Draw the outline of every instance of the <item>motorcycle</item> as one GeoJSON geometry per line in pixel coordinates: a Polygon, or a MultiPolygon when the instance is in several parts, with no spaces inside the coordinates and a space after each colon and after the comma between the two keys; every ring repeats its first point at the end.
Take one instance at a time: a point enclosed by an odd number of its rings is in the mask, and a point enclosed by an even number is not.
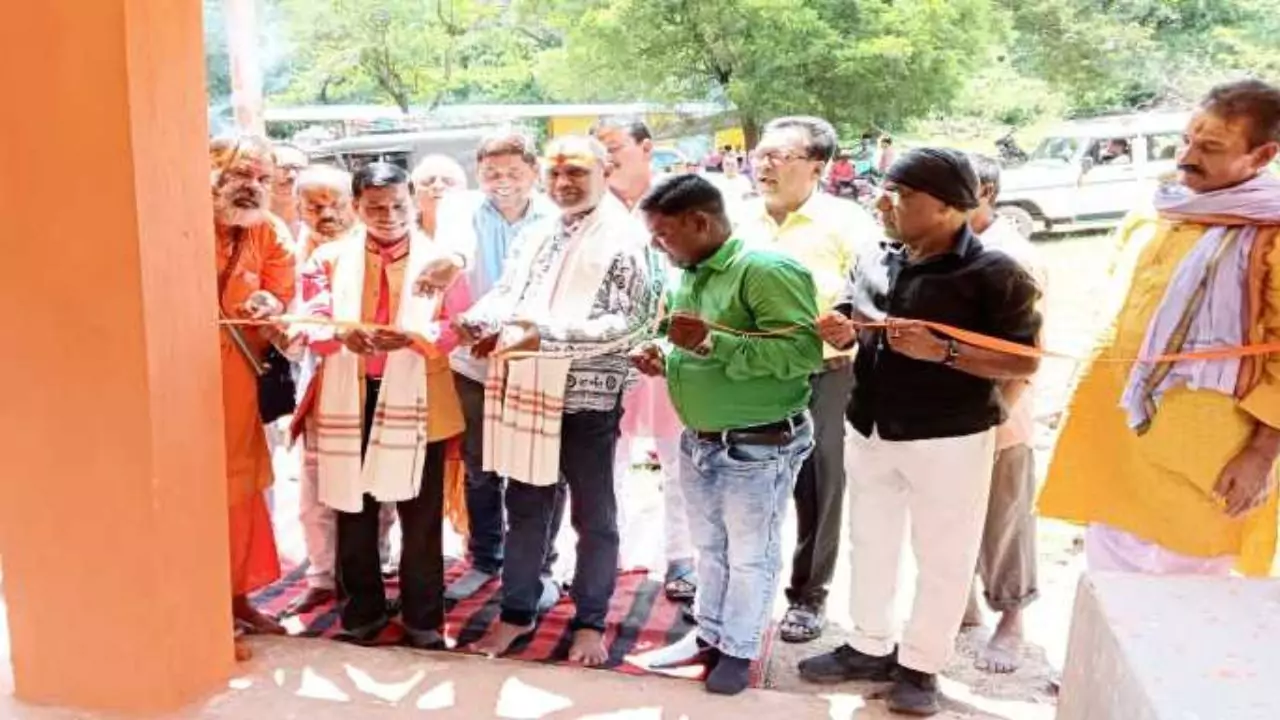
{"type": "Polygon", "coordinates": [[[852,200],[867,208],[871,208],[874,204],[878,188],[877,184],[869,177],[861,176],[850,179],[832,180],[828,185],[828,191],[831,195],[852,200]]]}
{"type": "Polygon", "coordinates": [[[1012,167],[1024,164],[1028,161],[1028,156],[1026,152],[1020,148],[1013,136],[1013,130],[995,142],[999,152],[999,160],[1002,166],[1008,167],[1012,167]]]}

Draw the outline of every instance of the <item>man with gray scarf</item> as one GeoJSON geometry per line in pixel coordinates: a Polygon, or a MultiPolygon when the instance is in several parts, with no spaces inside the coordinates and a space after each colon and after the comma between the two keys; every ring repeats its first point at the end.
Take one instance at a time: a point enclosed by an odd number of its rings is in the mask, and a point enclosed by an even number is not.
{"type": "Polygon", "coordinates": [[[968,213],[978,206],[979,181],[966,156],[952,150],[924,148],[907,153],[889,169],[878,205],[887,236],[899,242],[860,262],[835,308],[818,319],[820,335],[836,348],[860,347],[855,360],[855,390],[847,415],[854,429],[851,445],[850,521],[854,572],[851,614],[856,625],[850,644],[800,663],[801,676],[813,682],[894,680],[889,709],[918,716],[939,712],[936,675],[948,660],[964,614],[985,517],[995,446],[995,429],[1007,416],[999,385],[1034,374],[1039,359],[990,350],[942,336],[916,321],[934,321],[1024,345],[1036,345],[1040,324],[1037,283],[1006,253],[985,250],[968,226],[968,213]],[[893,612],[906,518],[911,517],[911,545],[919,566],[915,603],[900,644],[895,641],[893,612]],[[889,326],[867,327],[862,324],[887,320],[889,326]]]}

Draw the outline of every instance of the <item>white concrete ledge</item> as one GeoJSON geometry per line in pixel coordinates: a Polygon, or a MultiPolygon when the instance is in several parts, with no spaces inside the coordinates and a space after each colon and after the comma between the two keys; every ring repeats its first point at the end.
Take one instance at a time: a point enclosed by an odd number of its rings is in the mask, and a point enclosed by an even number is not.
{"type": "Polygon", "coordinates": [[[1082,578],[1076,601],[1058,716],[1061,720],[1280,720],[1280,581],[1183,577],[1162,577],[1101,573],[1082,578]]]}

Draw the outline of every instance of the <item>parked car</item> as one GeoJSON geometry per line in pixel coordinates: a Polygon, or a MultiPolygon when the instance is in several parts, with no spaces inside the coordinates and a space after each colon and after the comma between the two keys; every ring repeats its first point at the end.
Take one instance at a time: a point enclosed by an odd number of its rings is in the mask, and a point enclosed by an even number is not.
{"type": "Polygon", "coordinates": [[[671,172],[677,168],[683,168],[689,161],[685,154],[678,149],[666,147],[655,147],[652,152],[651,159],[651,166],[654,174],[663,174],[671,172]]]}
{"type": "Polygon", "coordinates": [[[1063,124],[1047,135],[1022,166],[1004,170],[997,210],[1015,222],[1024,234],[1116,224],[1124,215],[1152,196],[1161,178],[1176,172],[1176,155],[1189,115],[1184,113],[1155,113],[1090,119],[1063,124]]]}
{"type": "Polygon", "coordinates": [[[483,126],[473,128],[375,133],[351,136],[305,147],[312,162],[338,165],[352,172],[373,161],[389,162],[411,171],[424,157],[434,154],[441,154],[453,157],[462,167],[473,185],[475,181],[475,146],[494,128],[483,126]]]}

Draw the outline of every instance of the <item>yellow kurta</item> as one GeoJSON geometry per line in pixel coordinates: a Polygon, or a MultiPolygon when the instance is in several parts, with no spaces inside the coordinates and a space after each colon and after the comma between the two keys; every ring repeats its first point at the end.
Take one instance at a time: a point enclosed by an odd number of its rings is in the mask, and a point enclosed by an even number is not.
{"type": "MultiPolygon", "coordinates": [[[[1274,493],[1266,505],[1240,520],[1228,517],[1212,494],[1222,468],[1246,445],[1259,420],[1280,428],[1280,356],[1267,359],[1262,383],[1241,401],[1215,392],[1174,388],[1164,395],[1150,430],[1141,437],[1128,427],[1120,402],[1132,364],[1092,361],[1084,367],[1064,419],[1064,425],[1039,502],[1041,515],[1082,523],[1103,523],[1182,554],[1200,557],[1238,555],[1241,571],[1255,576],[1269,573],[1276,547],[1277,504],[1274,493]]],[[[1109,317],[1115,318],[1098,343],[1093,358],[1130,358],[1138,356],[1149,324],[1178,265],[1205,232],[1205,226],[1157,219],[1149,210],[1128,217],[1117,233],[1117,257],[1109,317]]],[[[1268,277],[1262,318],[1267,342],[1280,339],[1280,252],[1277,248],[1267,257],[1268,277]]]]}

